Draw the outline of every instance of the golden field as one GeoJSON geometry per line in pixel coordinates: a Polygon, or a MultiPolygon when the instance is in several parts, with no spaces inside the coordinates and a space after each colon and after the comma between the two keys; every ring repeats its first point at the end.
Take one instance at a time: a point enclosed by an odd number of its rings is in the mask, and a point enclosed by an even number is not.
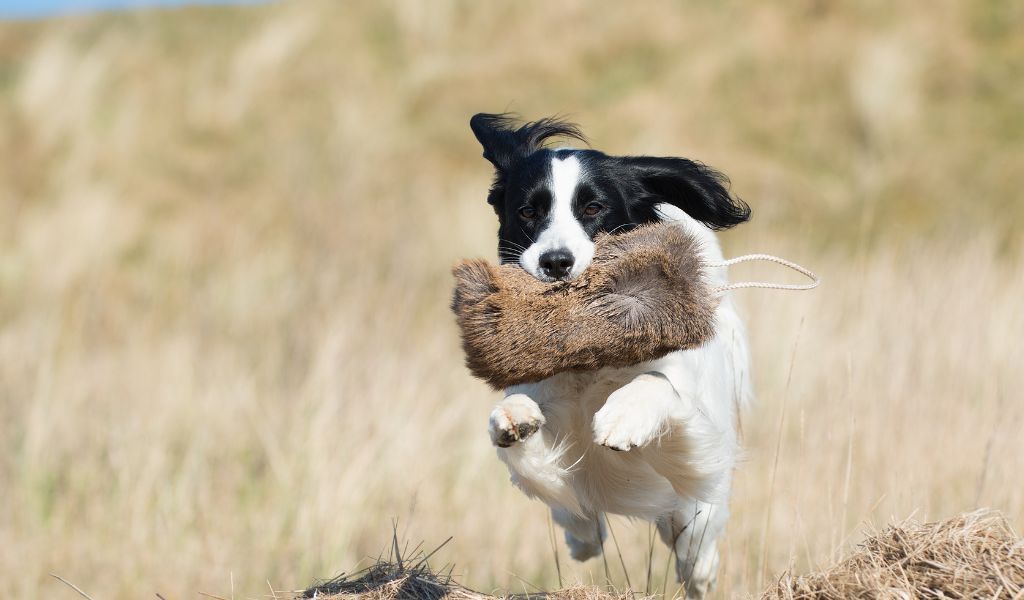
{"type": "MultiPolygon", "coordinates": [[[[754,221],[724,235],[728,255],[772,251],[818,270],[825,284],[813,293],[736,291],[749,323],[758,399],[742,422],[747,455],[738,471],[718,597],[755,593],[791,564],[797,572],[833,560],[858,540],[863,526],[914,515],[924,521],[987,505],[1024,524],[1024,310],[1024,198],[1024,10],[1013,1],[849,4],[810,0],[772,7],[737,2],[621,3],[318,2],[309,0],[250,7],[158,10],[0,24],[0,593],[3,597],[74,597],[47,573],[60,574],[98,600],[125,597],[263,597],[353,568],[386,549],[396,520],[400,536],[432,546],[454,537],[434,558],[474,589],[522,591],[558,585],[546,509],[513,489],[489,444],[484,425],[496,395],[465,372],[448,303],[451,264],[461,256],[494,256],[496,221],[484,199],[491,172],[467,126],[472,112],[514,110],[528,117],[568,113],[605,152],[688,156],[721,168],[754,209],[754,221]]],[[[648,525],[617,519],[611,523],[634,588],[645,588],[648,525]]],[[[605,582],[603,562],[572,564],[558,539],[563,582],[605,582]]],[[[625,586],[619,554],[608,540],[610,579],[625,586]]],[[[768,268],[746,266],[737,277],[786,277],[768,268]]],[[[656,545],[653,572],[659,589],[667,553],[656,545]]]]}

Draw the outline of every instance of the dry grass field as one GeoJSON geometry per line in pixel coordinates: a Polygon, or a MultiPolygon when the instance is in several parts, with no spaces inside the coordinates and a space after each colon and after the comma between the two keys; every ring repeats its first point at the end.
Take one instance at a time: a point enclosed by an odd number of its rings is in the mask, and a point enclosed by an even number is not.
{"type": "MultiPolygon", "coordinates": [[[[512,488],[485,435],[485,421],[497,396],[465,372],[448,304],[451,262],[462,256],[494,256],[496,224],[484,197],[491,173],[467,127],[472,112],[511,109],[530,117],[568,112],[606,152],[689,156],[722,168],[754,210],[754,221],[724,235],[728,254],[766,250],[817,269],[825,283],[814,293],[736,291],[750,325],[758,400],[742,422],[748,453],[738,472],[718,597],[755,593],[790,564],[798,571],[834,560],[858,540],[863,525],[913,515],[925,521],[988,505],[1024,525],[1024,245],[1019,231],[1024,215],[1024,10],[1013,0],[845,3],[809,0],[771,6],[737,2],[623,3],[318,2],[311,0],[247,7],[130,12],[0,26],[0,597],[74,597],[47,573],[61,574],[96,598],[262,597],[357,567],[387,548],[395,519],[401,536],[433,546],[455,536],[435,557],[474,589],[521,591],[558,585],[545,508],[512,488]]],[[[644,523],[612,520],[623,561],[608,543],[611,581],[644,588],[649,530],[644,523]]],[[[564,582],[604,582],[602,561],[572,565],[558,540],[564,582]]],[[[659,587],[667,554],[656,546],[653,572],[659,587]]],[[[746,266],[737,276],[787,276],[746,266]]]]}

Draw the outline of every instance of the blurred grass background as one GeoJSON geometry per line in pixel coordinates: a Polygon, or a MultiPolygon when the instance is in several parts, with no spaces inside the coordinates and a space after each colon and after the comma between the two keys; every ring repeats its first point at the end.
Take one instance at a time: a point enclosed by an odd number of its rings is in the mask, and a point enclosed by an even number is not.
{"type": "MultiPolygon", "coordinates": [[[[1024,4],[1008,0],[850,3],[808,0],[773,6],[734,2],[335,2],[308,0],[249,7],[195,7],[0,23],[0,570],[0,594],[29,598],[57,592],[47,572],[60,573],[97,598],[194,596],[197,591],[248,597],[302,587],[380,553],[397,518],[402,534],[434,544],[455,537],[439,555],[472,588],[520,590],[557,584],[545,508],[514,491],[488,443],[484,425],[495,395],[465,373],[448,305],[450,264],[460,256],[494,256],[496,222],[484,199],[491,173],[466,125],[473,112],[515,110],[530,118],[560,113],[579,121],[598,148],[609,152],[688,156],[723,169],[754,210],[754,221],[724,235],[728,254],[769,250],[821,271],[826,285],[810,294],[738,292],[750,324],[759,401],[743,422],[749,456],[739,470],[719,595],[755,592],[772,572],[824,563],[856,539],[861,522],[908,516],[941,517],[982,504],[1003,510],[1019,525],[1024,514],[1021,278],[1024,163],[1024,4]]],[[[647,525],[613,521],[634,584],[646,569],[647,525]]],[[[601,561],[569,566],[560,547],[565,580],[604,581],[601,561]]],[[[660,547],[654,563],[659,582],[666,556],[660,547]]],[[[610,560],[613,581],[623,582],[617,557],[610,560]]]]}

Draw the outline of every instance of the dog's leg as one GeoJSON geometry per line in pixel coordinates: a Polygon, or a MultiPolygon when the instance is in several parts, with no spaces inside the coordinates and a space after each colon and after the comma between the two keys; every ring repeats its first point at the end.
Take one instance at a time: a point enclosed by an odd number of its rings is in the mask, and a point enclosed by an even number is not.
{"type": "Polygon", "coordinates": [[[577,513],[584,513],[571,485],[572,466],[579,460],[567,459],[566,454],[573,446],[555,431],[549,431],[549,421],[557,425],[559,421],[557,410],[545,417],[537,403],[528,395],[514,392],[497,404],[491,414],[489,421],[490,437],[497,449],[498,458],[505,463],[509,470],[512,482],[530,497],[539,499],[551,506],[564,506],[577,513]]]}
{"type": "Polygon", "coordinates": [[[491,441],[496,447],[507,448],[517,442],[524,441],[536,432],[545,424],[545,418],[536,402],[524,394],[511,394],[497,404],[490,415],[488,428],[491,441]]]}
{"type": "Polygon", "coordinates": [[[737,451],[734,430],[714,424],[701,403],[688,391],[681,394],[665,374],[657,371],[651,371],[639,375],[612,393],[594,416],[592,425],[595,443],[620,451],[632,450],[640,453],[653,469],[668,480],[679,496],[713,502],[725,499],[725,491],[737,451]]]}
{"type": "Polygon", "coordinates": [[[645,446],[671,430],[671,419],[679,403],[678,396],[667,378],[655,372],[641,374],[611,394],[601,409],[594,415],[592,426],[595,443],[620,451],[624,451],[645,446]]]}
{"type": "Polygon", "coordinates": [[[645,460],[654,470],[667,479],[679,496],[685,498],[694,498],[711,503],[727,501],[729,484],[737,452],[735,433],[731,429],[719,427],[708,418],[698,402],[686,402],[684,397],[668,421],[668,432],[657,439],[659,443],[649,445],[639,450],[645,460]]]}
{"type": "Polygon", "coordinates": [[[607,536],[605,520],[602,514],[591,517],[581,517],[562,507],[553,507],[552,512],[553,520],[565,529],[565,539],[570,551],[570,556],[577,561],[584,561],[601,554],[603,547],[603,543],[607,536]]]}
{"type": "Polygon", "coordinates": [[[675,552],[677,577],[684,586],[688,598],[701,599],[713,588],[717,580],[719,561],[717,539],[723,530],[728,517],[728,508],[724,505],[710,504],[694,500],[680,499],[680,508],[658,520],[657,524],[660,537],[675,552]]]}

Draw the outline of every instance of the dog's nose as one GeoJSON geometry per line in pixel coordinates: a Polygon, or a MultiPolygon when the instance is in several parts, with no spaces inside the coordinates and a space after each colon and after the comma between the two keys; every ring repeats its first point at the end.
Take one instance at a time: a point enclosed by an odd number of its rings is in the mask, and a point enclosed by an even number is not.
{"type": "Polygon", "coordinates": [[[574,258],[572,254],[566,250],[560,249],[545,252],[541,255],[538,262],[540,267],[544,274],[555,279],[563,279],[568,275],[574,263],[574,258]]]}

